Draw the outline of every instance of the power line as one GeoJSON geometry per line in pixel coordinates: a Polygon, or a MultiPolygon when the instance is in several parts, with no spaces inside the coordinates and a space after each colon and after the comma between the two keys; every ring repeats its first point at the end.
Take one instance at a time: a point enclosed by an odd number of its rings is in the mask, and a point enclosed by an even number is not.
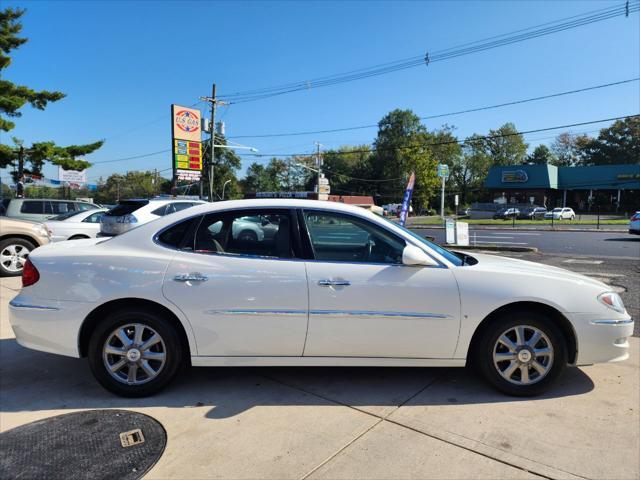
{"type": "MultiPolygon", "coordinates": [[[[553,98],[605,88],[639,81],[640,77],[635,78],[603,84],[540,96],[523,99],[492,105],[451,112],[421,117],[418,118],[421,120],[428,120],[445,117],[487,110],[553,98]]],[[[378,123],[358,126],[310,131],[268,134],[242,135],[230,136],[229,139],[250,138],[264,138],[307,135],[332,133],[372,128],[378,127],[378,123]]]]}
{"type": "MultiPolygon", "coordinates": [[[[634,115],[620,116],[597,120],[536,129],[532,130],[493,135],[479,136],[462,140],[454,140],[431,143],[426,143],[422,142],[403,146],[388,148],[373,148],[357,150],[343,151],[334,151],[330,153],[333,155],[345,155],[363,153],[372,153],[382,151],[392,151],[431,146],[436,146],[454,144],[462,144],[487,140],[534,133],[569,128],[573,127],[614,121],[632,118],[640,117],[640,113],[634,115]]],[[[257,158],[266,157],[285,157],[302,156],[309,155],[305,153],[271,154],[249,153],[237,154],[238,156],[253,157],[257,158]]]]}
{"type": "Polygon", "coordinates": [[[447,60],[504,46],[602,21],[619,16],[637,12],[640,8],[640,3],[636,0],[627,6],[611,7],[596,10],[531,27],[449,48],[421,55],[338,74],[331,75],[314,79],[230,94],[220,95],[236,104],[259,100],[298,91],[328,86],[362,79],[429,64],[447,60]]]}

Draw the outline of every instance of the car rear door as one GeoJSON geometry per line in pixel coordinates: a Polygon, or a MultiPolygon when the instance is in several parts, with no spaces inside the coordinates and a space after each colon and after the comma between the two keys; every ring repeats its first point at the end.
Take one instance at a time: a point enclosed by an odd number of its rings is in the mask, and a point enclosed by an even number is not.
{"type": "MultiPolygon", "coordinates": [[[[189,319],[195,334],[199,356],[301,356],[307,331],[308,313],[308,297],[305,264],[298,256],[297,225],[292,220],[292,213],[287,209],[269,210],[261,209],[212,213],[198,218],[198,225],[189,226],[193,233],[187,235],[187,240],[179,248],[166,273],[163,288],[164,296],[179,307],[189,319]],[[269,218],[269,226],[277,225],[276,235],[232,235],[239,228],[233,224],[246,225],[247,221],[242,219],[251,215],[261,215],[269,218]]],[[[254,228],[265,228],[259,222],[254,228]]],[[[163,243],[164,233],[157,238],[163,243]]]]}
{"type": "Polygon", "coordinates": [[[405,266],[401,261],[405,240],[386,229],[363,218],[330,211],[305,210],[301,219],[306,228],[300,228],[313,252],[313,260],[307,261],[309,297],[309,325],[304,356],[426,358],[451,358],[456,346],[460,323],[460,302],[457,284],[451,270],[445,267],[405,266]]]}

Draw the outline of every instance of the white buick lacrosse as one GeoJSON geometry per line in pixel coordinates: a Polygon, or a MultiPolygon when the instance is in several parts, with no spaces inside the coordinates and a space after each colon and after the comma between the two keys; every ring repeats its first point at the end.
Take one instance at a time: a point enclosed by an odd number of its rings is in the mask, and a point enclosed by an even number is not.
{"type": "Polygon", "coordinates": [[[86,357],[97,380],[108,390],[124,396],[147,396],[166,386],[185,365],[206,366],[473,366],[495,387],[510,395],[534,395],[546,390],[567,366],[626,360],[634,325],[619,296],[603,283],[566,270],[499,256],[451,252],[362,209],[337,203],[300,200],[240,200],[197,206],[156,220],[117,237],[82,240],[48,245],[34,250],[24,268],[22,292],[10,302],[11,323],[18,342],[25,347],[75,357],[86,357]]]}

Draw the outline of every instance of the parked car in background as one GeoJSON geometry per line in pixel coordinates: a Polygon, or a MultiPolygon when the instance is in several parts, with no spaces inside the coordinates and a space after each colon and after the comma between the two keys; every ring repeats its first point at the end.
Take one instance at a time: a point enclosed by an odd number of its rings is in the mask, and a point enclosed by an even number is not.
{"type": "Polygon", "coordinates": [[[44,223],[51,236],[52,242],[96,237],[100,230],[100,219],[107,209],[98,209],[96,210],[74,211],[54,217],[44,223]]]}
{"type": "Polygon", "coordinates": [[[566,219],[571,220],[575,220],[575,212],[571,208],[565,207],[558,207],[548,212],[544,216],[545,219],[564,220],[566,219]]]}
{"type": "Polygon", "coordinates": [[[396,224],[356,206],[313,200],[255,199],[204,204],[158,219],[115,238],[61,242],[36,249],[25,263],[22,290],[9,304],[9,318],[19,344],[29,348],[74,357],[86,357],[96,379],[108,390],[128,397],[150,395],[169,384],[184,366],[360,366],[461,367],[472,364],[492,386],[510,395],[536,395],[548,389],[567,366],[627,360],[634,323],[617,292],[602,282],[571,271],[517,259],[477,253],[451,252],[396,224]],[[234,222],[245,223],[248,217],[266,217],[278,229],[272,238],[242,239],[232,236],[234,222]]]}
{"type": "Polygon", "coordinates": [[[99,236],[113,236],[122,234],[138,226],[172,213],[203,203],[205,203],[201,201],[179,200],[173,199],[133,199],[122,201],[115,207],[104,214],[100,220],[100,231],[99,236]]]}
{"type": "Polygon", "coordinates": [[[522,219],[535,220],[539,220],[544,218],[544,216],[547,212],[546,208],[542,207],[531,207],[527,208],[521,209],[520,213],[517,218],[522,219]]]}
{"type": "Polygon", "coordinates": [[[0,276],[16,276],[21,274],[28,255],[35,249],[50,242],[50,237],[46,228],[40,223],[22,220],[13,219],[5,217],[0,217],[0,276]]]}
{"type": "Polygon", "coordinates": [[[631,217],[629,225],[629,233],[632,234],[640,235],[640,211],[638,211],[631,217]]]}
{"type": "Polygon", "coordinates": [[[516,208],[510,207],[512,208],[505,208],[498,210],[494,216],[493,215],[493,219],[501,219],[506,220],[516,218],[520,215],[520,210],[516,208]]]}
{"type": "Polygon", "coordinates": [[[11,218],[41,222],[62,214],[74,211],[81,211],[100,208],[96,205],[88,202],[69,200],[47,199],[18,198],[2,199],[2,204],[4,208],[4,215],[11,218]]]}

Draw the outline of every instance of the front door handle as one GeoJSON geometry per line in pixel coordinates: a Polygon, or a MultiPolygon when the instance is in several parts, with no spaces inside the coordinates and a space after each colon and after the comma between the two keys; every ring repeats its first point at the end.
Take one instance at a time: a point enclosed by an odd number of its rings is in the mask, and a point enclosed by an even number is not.
{"type": "Polygon", "coordinates": [[[173,278],[174,281],[182,282],[186,282],[193,281],[203,282],[208,280],[207,276],[200,273],[192,273],[188,274],[183,274],[175,275],[173,278]]]}
{"type": "Polygon", "coordinates": [[[326,287],[337,286],[350,286],[351,282],[347,280],[330,280],[326,279],[324,280],[320,280],[316,283],[320,286],[326,287]]]}

